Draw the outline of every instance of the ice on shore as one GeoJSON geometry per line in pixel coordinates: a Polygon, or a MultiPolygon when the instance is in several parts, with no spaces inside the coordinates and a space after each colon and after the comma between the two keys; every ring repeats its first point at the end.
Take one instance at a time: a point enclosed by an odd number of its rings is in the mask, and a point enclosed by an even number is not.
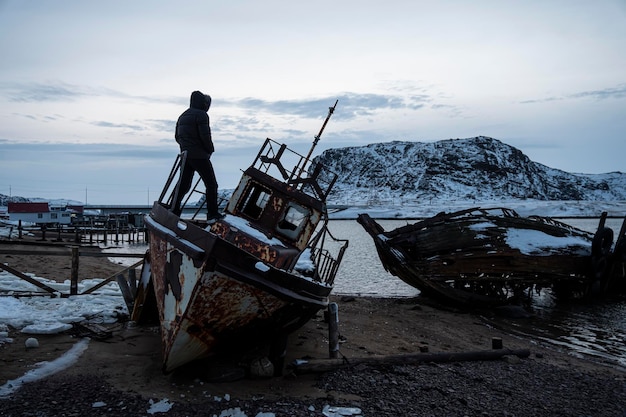
{"type": "MultiPolygon", "coordinates": [[[[109,324],[117,322],[120,315],[128,314],[127,308],[117,284],[113,282],[106,285],[92,294],[71,296],[66,298],[45,296],[15,297],[4,297],[0,306],[0,326],[8,330],[8,326],[27,334],[55,334],[71,329],[72,323],[81,322],[88,322],[109,324]]],[[[5,271],[0,271],[0,292],[7,295],[17,295],[25,293],[47,294],[37,287],[5,271]]],[[[69,281],[60,283],[36,276],[37,280],[63,293],[69,293],[69,281]]],[[[79,293],[100,283],[102,279],[81,280],[78,289],[79,293]]]]}

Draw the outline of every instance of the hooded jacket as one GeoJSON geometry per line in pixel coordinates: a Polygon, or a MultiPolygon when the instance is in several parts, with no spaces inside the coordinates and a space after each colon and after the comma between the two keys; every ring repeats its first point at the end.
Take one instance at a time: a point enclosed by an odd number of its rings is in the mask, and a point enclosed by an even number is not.
{"type": "Polygon", "coordinates": [[[212,140],[208,114],[207,113],[211,103],[211,97],[195,90],[191,95],[190,100],[190,108],[181,114],[176,123],[175,138],[180,146],[180,151],[187,151],[187,158],[194,159],[204,159],[209,158],[214,151],[214,146],[212,140]]]}

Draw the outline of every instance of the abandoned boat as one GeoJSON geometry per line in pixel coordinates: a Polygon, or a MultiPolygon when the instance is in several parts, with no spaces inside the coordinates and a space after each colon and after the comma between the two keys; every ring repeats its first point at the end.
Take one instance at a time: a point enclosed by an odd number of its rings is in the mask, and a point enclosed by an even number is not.
{"type": "MultiPolygon", "coordinates": [[[[170,210],[176,188],[176,180],[186,155],[179,155],[159,200],[155,202],[145,222],[149,235],[149,249],[145,259],[132,317],[140,322],[148,310],[158,314],[163,347],[163,370],[167,373],[191,361],[222,352],[240,351],[267,344],[277,373],[281,371],[288,334],[302,326],[319,311],[326,308],[336,274],[348,242],[334,238],[329,232],[326,199],[337,177],[309,158],[335,108],[336,102],[328,115],[307,156],[302,156],[269,138],[264,143],[251,165],[244,171],[239,183],[224,209],[224,216],[211,224],[199,218],[200,205],[190,218],[179,217],[170,210]]],[[[198,179],[192,192],[197,194],[198,179]]],[[[188,208],[189,195],[184,203],[188,208]]]]}
{"type": "Polygon", "coordinates": [[[605,226],[606,213],[602,214],[596,234],[589,233],[547,217],[534,216],[522,217],[513,210],[505,208],[474,208],[450,213],[443,213],[387,232],[367,214],[360,214],[357,220],[372,237],[381,261],[385,269],[417,289],[426,296],[461,305],[498,305],[529,300],[533,293],[548,287],[559,297],[582,297],[600,293],[624,292],[626,242],[624,238],[626,222],[622,226],[613,252],[613,230],[605,226]]]}

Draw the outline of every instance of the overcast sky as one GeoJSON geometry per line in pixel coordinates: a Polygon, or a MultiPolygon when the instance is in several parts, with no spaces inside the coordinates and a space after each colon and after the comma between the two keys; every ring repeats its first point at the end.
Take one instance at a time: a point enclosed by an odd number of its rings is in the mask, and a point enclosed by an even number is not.
{"type": "Polygon", "coordinates": [[[210,115],[216,152],[212,158],[220,188],[233,188],[267,136],[305,153],[335,99],[340,102],[316,150],[398,140],[429,142],[444,139],[490,136],[516,147],[537,162],[569,172],[598,173],[626,170],[626,0],[474,1],[341,0],[308,2],[288,1],[68,1],[64,0],[0,1],[0,194],[29,197],[68,198],[93,204],[147,204],[157,197],[178,151],[173,135],[176,118],[188,107],[190,93],[197,89],[214,97],[210,115]]]}

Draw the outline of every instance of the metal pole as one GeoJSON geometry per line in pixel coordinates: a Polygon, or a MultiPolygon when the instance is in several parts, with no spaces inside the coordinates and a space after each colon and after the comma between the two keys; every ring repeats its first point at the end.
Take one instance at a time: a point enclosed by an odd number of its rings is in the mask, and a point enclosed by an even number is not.
{"type": "Polygon", "coordinates": [[[322,134],[329,120],[332,115],[333,114],[338,102],[338,100],[336,100],[335,104],[331,107],[329,107],[329,111],[327,116],[317,136],[315,136],[313,143],[306,157],[301,170],[300,173],[302,173],[308,161],[312,154],[314,149],[319,141],[322,134]]]}
{"type": "Polygon", "coordinates": [[[334,359],[338,357],[339,349],[338,313],[338,304],[333,302],[329,304],[328,308],[329,314],[329,358],[334,359]]]}

